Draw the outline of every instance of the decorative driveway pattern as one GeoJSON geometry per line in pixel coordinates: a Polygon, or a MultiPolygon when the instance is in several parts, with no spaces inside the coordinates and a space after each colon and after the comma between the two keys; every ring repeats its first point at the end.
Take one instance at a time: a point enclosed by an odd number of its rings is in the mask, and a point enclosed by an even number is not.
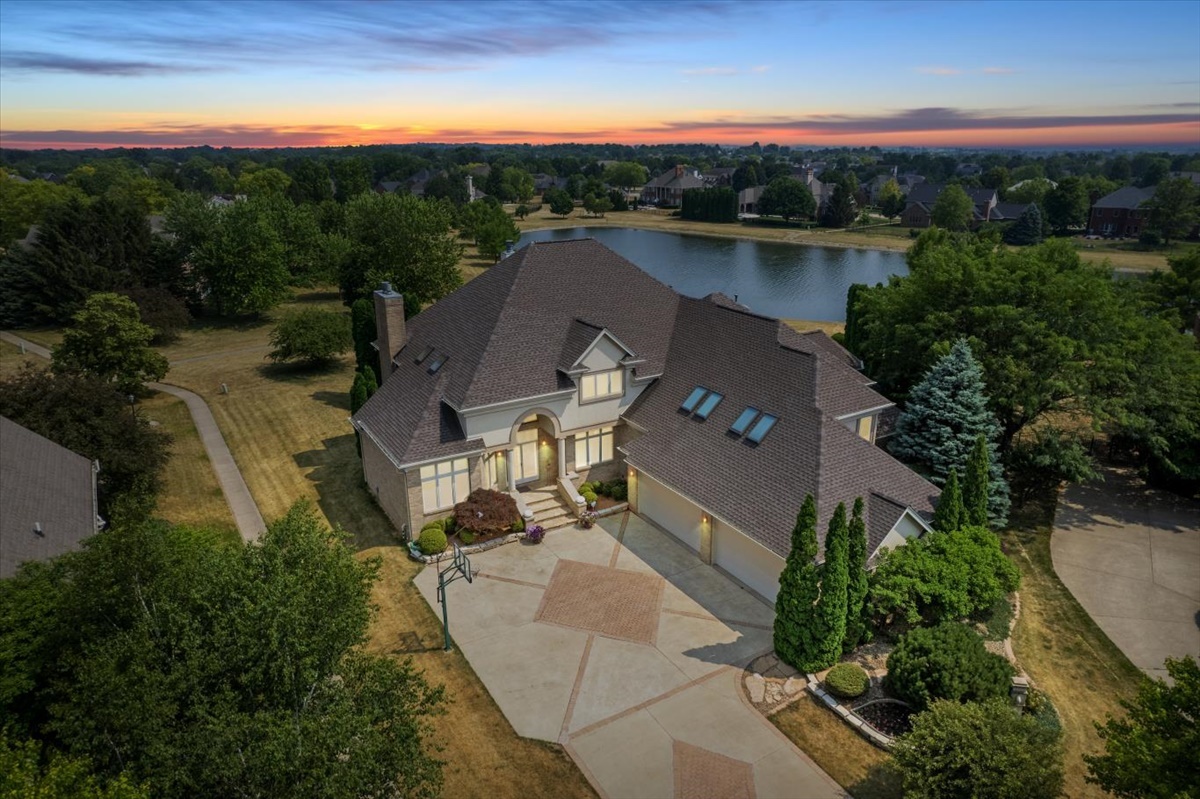
{"type": "Polygon", "coordinates": [[[1098,625],[1137,667],[1153,677],[1165,677],[1164,658],[1200,657],[1200,504],[1147,488],[1128,470],[1105,469],[1103,483],[1068,486],[1059,503],[1050,547],[1055,572],[1098,625]]]}
{"type": "MultiPolygon", "coordinates": [[[[676,540],[635,515],[606,518],[591,530],[564,528],[549,533],[541,545],[509,545],[471,556],[475,582],[457,581],[447,588],[451,636],[519,734],[562,744],[601,795],[618,799],[693,797],[840,797],[844,792],[747,702],[740,684],[741,667],[772,648],[772,608],[700,560],[676,540]]],[[[414,583],[436,611],[436,568],[424,569],[414,583]]]]}
{"type": "Polygon", "coordinates": [[[553,623],[639,643],[654,644],[657,632],[664,580],[656,575],[620,570],[569,560],[559,560],[535,617],[535,621],[553,623]]]}

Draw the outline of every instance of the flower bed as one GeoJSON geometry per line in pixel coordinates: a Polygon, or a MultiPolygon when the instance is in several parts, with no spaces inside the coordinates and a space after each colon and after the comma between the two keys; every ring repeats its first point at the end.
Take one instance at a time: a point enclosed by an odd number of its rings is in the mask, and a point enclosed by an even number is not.
{"type": "Polygon", "coordinates": [[[852,709],[853,714],[883,734],[894,738],[911,730],[913,711],[907,704],[895,699],[877,699],[852,709]]]}

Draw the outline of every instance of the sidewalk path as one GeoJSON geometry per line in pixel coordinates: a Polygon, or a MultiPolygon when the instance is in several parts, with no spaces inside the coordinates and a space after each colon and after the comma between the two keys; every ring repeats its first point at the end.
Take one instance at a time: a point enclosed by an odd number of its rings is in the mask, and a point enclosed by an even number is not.
{"type": "MultiPolygon", "coordinates": [[[[257,540],[265,529],[265,523],[208,406],[200,396],[188,390],[164,383],[147,383],[151,389],[171,394],[183,400],[186,404],[243,540],[248,541],[257,540]]],[[[26,352],[46,359],[50,359],[50,351],[44,347],[7,332],[0,332],[0,339],[24,348],[26,352]]]]}

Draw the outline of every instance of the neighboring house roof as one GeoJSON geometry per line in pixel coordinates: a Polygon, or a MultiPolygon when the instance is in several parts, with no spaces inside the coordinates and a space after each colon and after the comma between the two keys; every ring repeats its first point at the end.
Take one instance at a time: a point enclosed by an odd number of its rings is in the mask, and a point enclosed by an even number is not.
{"type": "Polygon", "coordinates": [[[739,204],[757,203],[760,199],[762,194],[765,190],[767,186],[754,186],[745,188],[739,192],[738,199],[739,204]]]}
{"type": "MultiPolygon", "coordinates": [[[[893,404],[873,390],[854,357],[819,330],[801,334],[775,319],[757,315],[720,292],[701,299],[683,297],[593,239],[530,244],[408,322],[409,341],[396,359],[397,368],[353,419],[398,467],[483,450],[482,440],[467,440],[454,411],[525,399],[532,408],[544,394],[576,391],[576,383],[565,373],[605,333],[632,355],[634,380],[656,377],[624,415],[643,434],[622,446],[631,463],[785,557],[795,514],[806,492],[815,495],[822,519],[840,502],[879,492],[921,513],[930,513],[937,489],[848,428],[838,417],[890,409],[893,404]],[[727,432],[734,419],[749,405],[777,416],[778,422],[756,447],[727,432]],[[679,413],[680,402],[698,385],[725,395],[705,423],[679,413]],[[441,358],[442,366],[431,375],[429,366],[441,358]]],[[[871,535],[880,540],[899,518],[901,512],[868,511],[871,535]]]]}
{"type": "Polygon", "coordinates": [[[395,193],[400,187],[405,184],[401,181],[380,181],[377,185],[377,190],[383,193],[395,193]]]}
{"type": "Polygon", "coordinates": [[[678,189],[701,188],[705,187],[705,182],[697,173],[694,167],[686,166],[679,166],[662,173],[646,184],[646,188],[653,189],[678,189]]]}
{"type": "Polygon", "coordinates": [[[78,548],[82,539],[97,532],[97,512],[92,461],[4,417],[0,417],[0,513],[0,578],[12,577],[20,563],[32,560],[45,560],[78,548]]]}
{"type": "MultiPolygon", "coordinates": [[[[945,189],[947,184],[921,182],[912,186],[908,193],[907,198],[910,203],[919,203],[931,206],[945,189]]],[[[975,205],[987,205],[996,202],[996,189],[982,188],[962,187],[975,205]]]]}
{"type": "Polygon", "coordinates": [[[1020,203],[1000,202],[992,209],[991,216],[991,221],[1005,221],[1018,219],[1033,203],[1020,203]]]}
{"type": "Polygon", "coordinates": [[[1155,192],[1155,187],[1148,187],[1144,188],[1131,186],[1125,186],[1097,200],[1093,208],[1115,208],[1131,210],[1139,208],[1143,203],[1152,198],[1155,192]]]}
{"type": "MultiPolygon", "coordinates": [[[[624,414],[643,434],[621,446],[631,465],[642,470],[785,558],[791,549],[790,532],[805,494],[814,494],[820,519],[828,519],[839,502],[853,503],[855,497],[881,493],[921,513],[930,513],[938,489],[834,418],[849,404],[859,403],[861,410],[891,404],[863,384],[863,378],[842,361],[790,347],[800,336],[780,335],[781,322],[703,300],[681,298],[665,373],[624,414]],[[774,415],[779,419],[757,446],[728,430],[747,406],[774,415]],[[680,411],[680,404],[697,385],[725,396],[704,422],[680,411]],[[839,391],[858,392],[854,403],[843,399],[839,391]]],[[[904,510],[874,512],[868,504],[867,524],[876,547],[904,510]]]]}

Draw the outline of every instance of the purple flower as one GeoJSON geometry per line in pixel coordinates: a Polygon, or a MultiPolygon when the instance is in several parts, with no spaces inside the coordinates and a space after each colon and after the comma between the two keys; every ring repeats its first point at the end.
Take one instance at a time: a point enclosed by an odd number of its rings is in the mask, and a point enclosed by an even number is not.
{"type": "Polygon", "coordinates": [[[535,544],[539,543],[543,540],[545,533],[544,527],[535,524],[526,528],[526,539],[535,544]]]}

